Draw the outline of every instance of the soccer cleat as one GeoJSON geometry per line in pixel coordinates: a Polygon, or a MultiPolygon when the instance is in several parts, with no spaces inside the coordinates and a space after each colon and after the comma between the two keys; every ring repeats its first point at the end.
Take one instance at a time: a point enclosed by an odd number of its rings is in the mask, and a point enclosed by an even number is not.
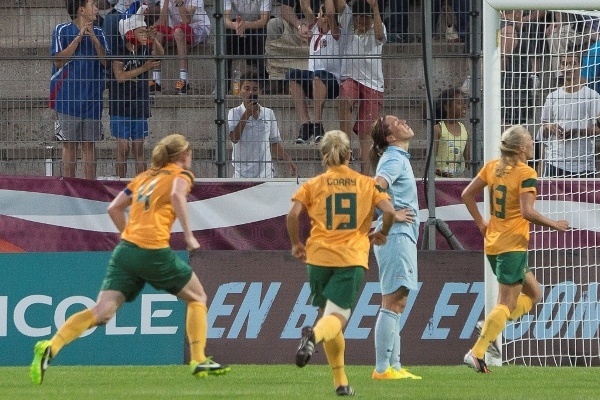
{"type": "Polygon", "coordinates": [[[302,334],[300,342],[298,349],[296,353],[296,357],[295,362],[298,367],[304,367],[309,361],[312,356],[314,350],[315,344],[315,338],[313,330],[311,326],[306,326],[302,328],[302,334]]]}
{"type": "Polygon", "coordinates": [[[39,341],[35,344],[34,349],[34,357],[32,363],[30,367],[30,378],[33,383],[38,385],[42,384],[45,371],[48,367],[51,359],[52,359],[51,350],[51,341],[47,340],[39,341]]]}
{"type": "Polygon", "coordinates": [[[393,380],[402,379],[396,370],[395,370],[391,367],[387,368],[383,373],[378,373],[376,369],[374,370],[373,371],[372,375],[372,379],[377,380],[393,380]]]}
{"type": "Polygon", "coordinates": [[[153,94],[157,92],[161,92],[162,89],[160,84],[153,80],[150,80],[149,83],[149,90],[151,94],[153,94]]]}
{"type": "Polygon", "coordinates": [[[399,369],[401,370],[393,370],[401,377],[398,379],[407,379],[420,380],[423,378],[420,376],[414,375],[404,368],[399,369]]]}
{"type": "Polygon", "coordinates": [[[186,93],[190,90],[189,86],[185,80],[179,79],[175,84],[175,90],[177,94],[188,94],[186,93]]]}
{"type": "MultiPolygon", "coordinates": [[[[490,343],[488,347],[487,351],[492,357],[497,358],[501,358],[501,352],[497,342],[498,338],[496,340],[490,343]]],[[[475,330],[476,332],[478,337],[481,337],[484,321],[479,321],[476,323],[475,330]]]]}
{"type": "Polygon", "coordinates": [[[221,375],[225,374],[231,370],[231,367],[226,366],[213,361],[211,357],[207,357],[205,361],[201,363],[194,361],[190,361],[190,368],[193,375],[199,378],[204,378],[210,375],[221,375]]]}
{"type": "Polygon", "coordinates": [[[351,386],[347,385],[341,385],[336,388],[336,395],[341,396],[354,396],[355,392],[354,390],[351,386]]]}
{"type": "Polygon", "coordinates": [[[466,365],[472,368],[477,372],[484,373],[489,373],[491,372],[488,368],[484,360],[480,359],[473,355],[472,350],[468,350],[470,351],[464,356],[464,360],[463,360],[466,365]]]}

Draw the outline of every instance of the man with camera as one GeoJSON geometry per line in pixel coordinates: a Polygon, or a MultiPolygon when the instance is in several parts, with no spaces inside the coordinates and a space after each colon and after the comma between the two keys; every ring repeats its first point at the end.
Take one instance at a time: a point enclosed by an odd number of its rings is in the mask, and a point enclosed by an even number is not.
{"type": "Polygon", "coordinates": [[[246,72],[241,78],[239,94],[242,100],[242,104],[229,110],[228,117],[228,125],[229,137],[233,144],[233,153],[232,157],[234,170],[233,178],[271,178],[276,177],[272,162],[272,158],[285,161],[288,165],[292,176],[296,176],[296,166],[290,156],[281,145],[282,140],[275,115],[272,109],[260,105],[258,98],[261,92],[258,75],[246,72]]]}

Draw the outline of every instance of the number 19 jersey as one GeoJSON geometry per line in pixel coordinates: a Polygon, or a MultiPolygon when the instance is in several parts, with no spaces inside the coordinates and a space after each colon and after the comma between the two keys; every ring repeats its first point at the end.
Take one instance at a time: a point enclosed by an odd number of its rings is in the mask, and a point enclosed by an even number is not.
{"type": "Polygon", "coordinates": [[[337,267],[361,266],[367,269],[370,244],[368,236],[371,227],[375,205],[382,200],[389,199],[389,195],[378,186],[373,178],[363,175],[346,166],[329,167],[326,172],[311,179],[304,183],[291,199],[299,201],[306,207],[311,224],[311,231],[306,243],[307,263],[318,266],[337,267]]]}
{"type": "Polygon", "coordinates": [[[485,254],[492,255],[515,251],[524,251],[528,250],[529,234],[529,222],[522,216],[520,206],[520,194],[526,192],[532,192],[536,195],[537,174],[534,169],[521,162],[513,167],[507,167],[505,174],[499,178],[495,174],[495,170],[500,160],[493,160],[486,164],[478,174],[479,178],[486,182],[490,196],[490,219],[485,237],[485,244],[484,248],[485,254]]]}

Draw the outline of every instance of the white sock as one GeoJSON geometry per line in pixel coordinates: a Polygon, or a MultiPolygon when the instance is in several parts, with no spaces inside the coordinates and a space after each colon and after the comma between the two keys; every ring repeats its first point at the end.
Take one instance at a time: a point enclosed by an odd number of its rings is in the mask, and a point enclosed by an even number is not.
{"type": "Polygon", "coordinates": [[[180,79],[186,81],[187,81],[187,70],[185,70],[181,69],[179,75],[180,73],[180,79]]]}
{"type": "Polygon", "coordinates": [[[161,70],[153,70],[152,75],[153,75],[153,79],[156,83],[161,84],[161,70]]]}

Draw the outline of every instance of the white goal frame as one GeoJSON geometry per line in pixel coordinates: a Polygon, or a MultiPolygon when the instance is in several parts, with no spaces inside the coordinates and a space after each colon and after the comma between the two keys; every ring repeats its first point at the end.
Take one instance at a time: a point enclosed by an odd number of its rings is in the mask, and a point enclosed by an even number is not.
{"type": "MultiPolygon", "coordinates": [[[[499,10],[530,10],[534,9],[551,10],[596,10],[600,9],[600,3],[596,0],[483,0],[482,14],[483,42],[483,53],[482,66],[484,79],[482,81],[484,103],[483,110],[483,151],[484,163],[493,159],[498,158],[502,125],[501,100],[501,88],[500,19],[499,10]]],[[[487,316],[496,304],[498,291],[496,279],[492,272],[487,260],[484,256],[485,270],[485,315],[487,316]]],[[[486,355],[488,364],[498,366],[502,363],[501,359],[491,357],[486,355]]],[[[489,215],[489,197],[486,191],[483,209],[485,215],[489,215]]]]}

